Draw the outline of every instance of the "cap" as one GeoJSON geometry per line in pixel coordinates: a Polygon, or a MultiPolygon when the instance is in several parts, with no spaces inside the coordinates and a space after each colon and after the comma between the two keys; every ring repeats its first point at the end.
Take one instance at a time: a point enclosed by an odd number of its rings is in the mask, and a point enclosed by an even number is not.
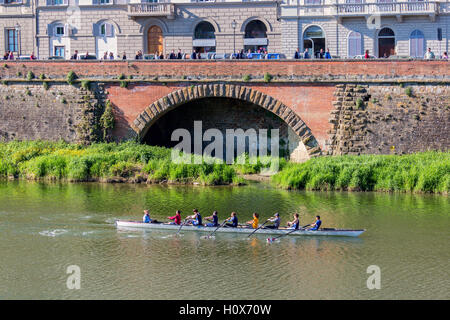
{"type": "Polygon", "coordinates": [[[275,216],[279,216],[279,215],[278,211],[276,214],[275,212],[275,216]]]}

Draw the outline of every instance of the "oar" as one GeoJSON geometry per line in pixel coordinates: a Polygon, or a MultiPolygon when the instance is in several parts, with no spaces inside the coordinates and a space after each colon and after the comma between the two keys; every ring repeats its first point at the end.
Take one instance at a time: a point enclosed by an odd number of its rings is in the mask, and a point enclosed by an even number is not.
{"type": "Polygon", "coordinates": [[[177,236],[182,228],[186,223],[187,223],[186,218],[183,222],[175,235],[177,236]]]}
{"type": "Polygon", "coordinates": [[[206,238],[204,239],[211,238],[218,229],[222,227],[226,224],[227,220],[226,220],[221,224],[210,234],[204,237],[206,238]]]}
{"type": "Polygon", "coordinates": [[[247,236],[249,237],[255,233],[257,231],[263,227],[266,223],[270,221],[269,219],[265,221],[262,225],[257,228],[250,234],[247,236]]]}
{"type": "Polygon", "coordinates": [[[299,229],[295,229],[279,236],[271,238],[267,238],[268,243],[269,242],[273,242],[273,241],[285,236],[286,236],[296,231],[303,230],[308,226],[311,224],[309,224],[304,226],[299,229]]]}

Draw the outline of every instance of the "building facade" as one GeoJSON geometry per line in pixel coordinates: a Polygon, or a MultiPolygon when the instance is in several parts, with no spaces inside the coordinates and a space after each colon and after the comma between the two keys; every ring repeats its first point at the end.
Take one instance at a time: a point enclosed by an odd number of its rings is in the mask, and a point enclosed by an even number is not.
{"type": "Polygon", "coordinates": [[[303,51],[307,48],[315,53],[322,49],[329,49],[332,56],[348,58],[363,54],[367,49],[374,57],[393,56],[424,57],[425,51],[428,47],[439,56],[444,52],[448,52],[450,34],[450,2],[443,0],[437,1],[397,0],[287,0],[281,7],[282,35],[282,51],[292,56],[296,47],[303,51]]]}
{"type": "Polygon", "coordinates": [[[255,51],[263,47],[269,52],[282,53],[291,59],[297,48],[303,52],[306,48],[315,53],[322,49],[329,49],[332,56],[346,58],[361,55],[367,50],[375,57],[398,56],[423,57],[426,48],[430,46],[437,56],[449,50],[450,0],[429,1],[381,0],[285,0],[281,1],[261,0],[141,0],[0,0],[0,50],[13,52],[17,55],[28,55],[34,52],[41,60],[55,55],[68,59],[76,49],[81,54],[88,53],[101,59],[106,51],[115,58],[124,54],[133,59],[137,51],[152,54],[158,52],[166,55],[172,51],[181,51],[188,54],[195,50],[202,53],[212,52],[223,53],[244,50],[255,51]]]}

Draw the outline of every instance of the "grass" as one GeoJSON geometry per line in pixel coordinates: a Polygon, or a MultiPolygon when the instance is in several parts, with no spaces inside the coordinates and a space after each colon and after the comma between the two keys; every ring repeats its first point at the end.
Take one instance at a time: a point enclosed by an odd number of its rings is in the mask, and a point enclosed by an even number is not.
{"type": "Polygon", "coordinates": [[[0,178],[12,177],[33,180],[63,180],[76,182],[81,181],[106,181],[120,178],[126,181],[135,182],[139,179],[152,183],[164,182],[183,183],[196,183],[204,185],[240,184],[245,181],[238,175],[233,165],[229,165],[202,161],[198,164],[190,164],[176,163],[171,160],[171,149],[140,144],[133,142],[127,142],[119,144],[111,143],[101,143],[84,146],[62,142],[34,141],[15,141],[6,143],[0,143],[0,178]]]}
{"type": "Polygon", "coordinates": [[[293,189],[319,190],[364,191],[405,192],[423,192],[448,194],[450,190],[450,152],[436,152],[432,151],[407,155],[372,155],[327,157],[315,158],[301,164],[288,163],[282,171],[272,177],[272,181],[277,185],[284,188],[293,189]]]}
{"type": "MultiPolygon", "coordinates": [[[[97,181],[116,181],[158,183],[162,182],[210,185],[233,184],[245,183],[240,174],[249,174],[260,173],[268,169],[276,170],[275,164],[280,170],[271,180],[279,187],[292,189],[353,191],[416,192],[439,193],[448,194],[450,190],[450,152],[442,152],[432,151],[407,155],[375,155],[323,157],[315,158],[301,164],[288,162],[282,158],[278,163],[268,162],[269,158],[249,158],[248,154],[236,158],[235,164],[229,165],[213,161],[201,160],[197,164],[175,163],[171,158],[172,149],[145,145],[134,142],[114,143],[98,143],[87,146],[62,142],[34,141],[14,141],[0,144],[0,178],[10,177],[34,180],[97,181]]],[[[199,156],[184,155],[192,160],[199,156]]]]}

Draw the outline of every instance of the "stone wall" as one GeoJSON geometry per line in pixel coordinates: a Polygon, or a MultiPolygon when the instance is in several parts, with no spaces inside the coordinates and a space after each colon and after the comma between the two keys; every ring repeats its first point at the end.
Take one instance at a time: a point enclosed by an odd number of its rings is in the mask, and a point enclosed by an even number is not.
{"type": "Polygon", "coordinates": [[[448,150],[450,146],[450,87],[446,85],[411,85],[338,85],[336,91],[335,109],[331,113],[330,121],[332,128],[329,132],[328,153],[333,155],[346,154],[402,154],[430,150],[448,150]]]}
{"type": "Polygon", "coordinates": [[[42,83],[19,82],[11,83],[3,81],[0,87],[0,141],[39,139],[48,140],[64,140],[70,142],[88,143],[99,140],[98,118],[104,108],[98,105],[94,94],[79,87],[71,86],[66,83],[49,83],[47,90],[42,83]]]}
{"type": "MultiPolygon", "coordinates": [[[[116,124],[111,138],[119,142],[143,134],[167,111],[199,99],[220,97],[234,99],[236,105],[245,100],[276,114],[301,138],[300,148],[290,152],[297,153],[296,159],[323,154],[404,153],[434,149],[448,150],[449,146],[449,83],[450,71],[446,62],[408,61],[372,61],[368,62],[344,61],[261,61],[131,62],[34,62],[7,62],[0,66],[0,136],[2,140],[25,139],[44,139],[86,143],[102,140],[101,118],[106,100],[111,102],[116,124]],[[136,130],[136,122],[158,101],[167,107],[145,124],[145,130],[136,130]],[[71,86],[65,80],[69,71],[75,71],[78,77],[71,86]],[[183,100],[178,103],[171,100],[177,92],[183,92],[183,100]],[[263,78],[266,71],[274,77],[266,83],[263,78]],[[90,91],[81,87],[88,79],[91,83],[90,91]],[[26,79],[29,72],[34,74],[34,78],[26,79]],[[242,79],[246,73],[250,79],[242,79]],[[48,83],[48,90],[43,86],[48,83]]],[[[200,120],[217,119],[224,116],[214,112],[224,108],[219,105],[217,110],[211,106],[211,114],[204,114],[200,120]]],[[[248,115],[244,115],[243,120],[250,127],[255,124],[263,126],[248,115]]],[[[192,120],[200,113],[189,115],[181,112],[179,116],[192,120]]],[[[232,111],[229,118],[239,117],[239,113],[232,111]]],[[[288,137],[289,144],[295,140],[288,137]]]]}

